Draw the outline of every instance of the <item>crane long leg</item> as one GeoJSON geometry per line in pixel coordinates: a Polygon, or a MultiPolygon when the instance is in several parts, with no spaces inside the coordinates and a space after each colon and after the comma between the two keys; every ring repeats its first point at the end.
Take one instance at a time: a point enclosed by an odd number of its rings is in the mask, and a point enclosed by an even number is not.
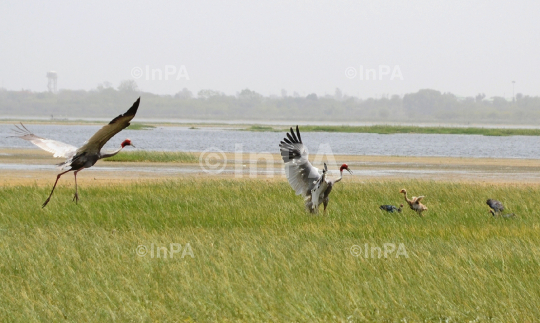
{"type": "Polygon", "coordinates": [[[76,190],[73,200],[77,202],[75,203],[78,203],[78,196],[77,179],[77,173],[83,169],[85,168],[82,168],[76,171],[74,171],[75,183],[75,188],[76,190]]]}
{"type": "Polygon", "coordinates": [[[49,202],[52,195],[54,191],[58,181],[61,176],[66,173],[72,170],[68,170],[68,171],[63,172],[57,175],[57,178],[49,196],[45,202],[43,203],[42,208],[44,208],[48,203],[49,202]]]}

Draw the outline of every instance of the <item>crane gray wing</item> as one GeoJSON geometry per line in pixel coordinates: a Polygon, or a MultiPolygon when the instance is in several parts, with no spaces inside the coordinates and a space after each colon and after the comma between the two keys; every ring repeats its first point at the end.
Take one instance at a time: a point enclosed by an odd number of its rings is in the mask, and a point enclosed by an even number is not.
{"type": "Polygon", "coordinates": [[[44,138],[37,136],[30,131],[21,123],[20,126],[15,125],[16,129],[13,129],[16,135],[11,137],[17,137],[29,141],[38,147],[48,152],[52,153],[54,157],[69,158],[73,156],[77,150],[77,147],[62,142],[44,138]]]}
{"type": "Polygon", "coordinates": [[[302,194],[305,196],[309,196],[311,194],[311,190],[315,187],[315,182],[317,182],[321,176],[318,169],[311,165],[308,159],[308,153],[302,142],[298,126],[296,126],[296,135],[292,128],[290,128],[290,133],[287,133],[287,138],[280,142],[280,150],[282,158],[285,164],[285,173],[290,185],[295,191],[297,195],[302,194]]]}
{"type": "Polygon", "coordinates": [[[111,138],[122,130],[130,125],[130,121],[134,118],[140,103],[140,96],[134,103],[130,109],[125,113],[114,118],[110,123],[103,127],[92,136],[82,147],[77,150],[78,155],[83,152],[92,153],[99,153],[101,149],[111,138]]]}

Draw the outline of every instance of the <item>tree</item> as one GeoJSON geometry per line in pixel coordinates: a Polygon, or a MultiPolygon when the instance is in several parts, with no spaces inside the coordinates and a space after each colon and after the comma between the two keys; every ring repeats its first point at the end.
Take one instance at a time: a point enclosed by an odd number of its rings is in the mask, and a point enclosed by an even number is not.
{"type": "Polygon", "coordinates": [[[101,92],[102,91],[112,89],[114,92],[113,86],[112,88],[112,83],[106,81],[97,85],[96,90],[101,92]]]}
{"type": "Polygon", "coordinates": [[[314,101],[318,100],[318,98],[316,94],[314,93],[312,93],[306,96],[307,101],[308,100],[314,100],[314,101]]]}
{"type": "Polygon", "coordinates": [[[487,96],[483,93],[480,94],[480,92],[475,98],[476,102],[479,103],[484,100],[484,98],[487,96]]]}
{"type": "Polygon", "coordinates": [[[260,101],[263,97],[262,95],[254,91],[252,91],[246,88],[239,93],[238,96],[239,99],[254,100],[260,101]]]}
{"type": "Polygon", "coordinates": [[[119,86],[118,87],[118,91],[123,92],[138,92],[139,90],[137,83],[133,80],[123,80],[125,81],[121,81],[119,86]]]}
{"type": "Polygon", "coordinates": [[[503,97],[495,96],[496,97],[492,97],[493,102],[493,106],[499,108],[499,109],[504,107],[508,105],[508,101],[503,97]]]}
{"type": "Polygon", "coordinates": [[[186,88],[183,88],[182,90],[177,93],[176,93],[174,97],[178,99],[190,99],[193,97],[193,93],[186,88]]]}
{"type": "Polygon", "coordinates": [[[403,105],[407,113],[429,115],[433,114],[433,110],[437,107],[442,103],[442,96],[441,92],[435,90],[427,89],[422,89],[416,93],[408,94],[404,95],[403,100],[403,105]]]}
{"type": "Polygon", "coordinates": [[[342,91],[338,88],[335,89],[334,99],[338,101],[341,101],[343,99],[343,95],[342,91]]]}
{"type": "Polygon", "coordinates": [[[198,92],[197,96],[202,99],[208,99],[217,96],[221,95],[222,94],[218,91],[207,89],[203,89],[198,92]]]}
{"type": "Polygon", "coordinates": [[[287,91],[284,89],[282,89],[281,92],[281,96],[284,98],[288,97],[287,96],[287,91]]]}

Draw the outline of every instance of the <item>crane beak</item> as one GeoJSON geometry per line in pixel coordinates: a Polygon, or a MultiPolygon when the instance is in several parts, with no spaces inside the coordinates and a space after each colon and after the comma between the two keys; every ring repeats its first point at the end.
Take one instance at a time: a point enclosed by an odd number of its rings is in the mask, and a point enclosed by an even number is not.
{"type": "Polygon", "coordinates": [[[347,170],[350,174],[353,174],[352,169],[351,171],[348,167],[347,170]]]}
{"type": "Polygon", "coordinates": [[[129,144],[134,148],[136,148],[133,144],[129,144]]]}

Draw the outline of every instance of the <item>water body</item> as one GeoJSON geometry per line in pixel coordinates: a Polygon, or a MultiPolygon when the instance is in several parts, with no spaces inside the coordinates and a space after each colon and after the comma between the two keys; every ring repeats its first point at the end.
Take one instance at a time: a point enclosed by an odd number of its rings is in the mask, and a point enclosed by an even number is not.
{"type": "MultiPolygon", "coordinates": [[[[388,135],[353,133],[323,133],[307,132],[301,135],[311,154],[323,151],[346,155],[418,156],[449,157],[519,158],[528,159],[540,159],[540,138],[533,136],[519,136],[495,137],[476,135],[420,134],[392,134],[388,135]]],[[[109,141],[105,148],[116,149],[125,138],[130,138],[139,150],[176,151],[190,152],[213,151],[233,152],[237,151],[261,153],[266,152],[279,153],[279,143],[286,133],[272,132],[252,132],[213,128],[191,129],[184,127],[159,127],[148,130],[124,130],[109,141]]],[[[29,129],[39,136],[68,143],[79,147],[101,127],[92,125],[28,125],[29,129]]],[[[11,138],[13,125],[0,124],[0,148],[36,148],[31,143],[15,138],[11,138]]]]}

